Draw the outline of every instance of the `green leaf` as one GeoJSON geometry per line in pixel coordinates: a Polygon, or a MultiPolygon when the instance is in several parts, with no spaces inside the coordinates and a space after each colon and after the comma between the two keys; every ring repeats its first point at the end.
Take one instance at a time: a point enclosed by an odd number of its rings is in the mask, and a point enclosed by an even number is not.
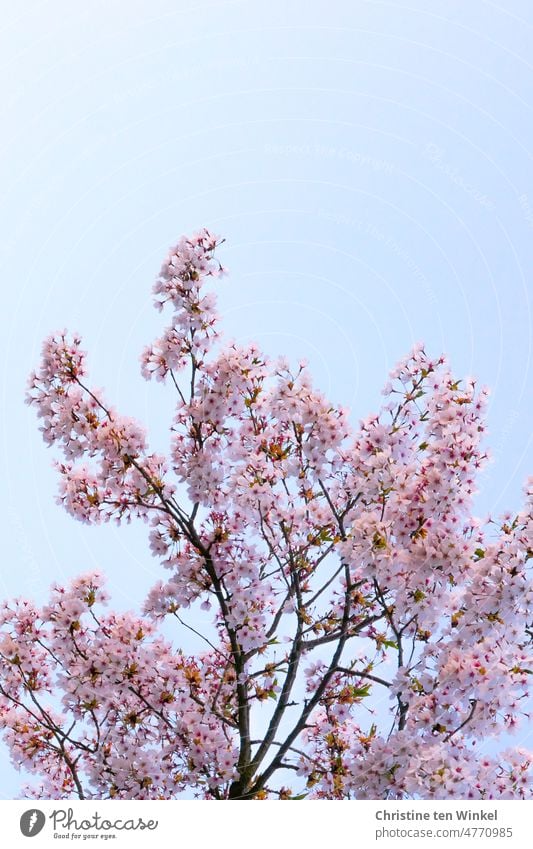
{"type": "Polygon", "coordinates": [[[366,685],[363,687],[351,687],[351,694],[356,698],[362,698],[367,697],[370,693],[370,685],[366,685]]]}

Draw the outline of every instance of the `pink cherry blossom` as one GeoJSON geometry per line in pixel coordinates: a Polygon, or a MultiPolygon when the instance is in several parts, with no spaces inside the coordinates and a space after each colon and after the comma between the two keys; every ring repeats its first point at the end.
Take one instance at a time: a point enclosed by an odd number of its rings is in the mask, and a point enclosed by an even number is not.
{"type": "Polygon", "coordinates": [[[89,379],[80,337],[61,331],[45,340],[40,365],[29,381],[28,400],[37,411],[44,441],[58,450],[59,502],[74,518],[87,523],[141,519],[147,524],[150,549],[165,570],[145,598],[142,614],[109,612],[101,575],[91,574],[52,589],[49,602],[39,608],[26,598],[3,604],[0,613],[0,723],[14,763],[36,775],[36,783],[26,793],[45,798],[172,799],[186,794],[215,799],[286,799],[296,796],[331,799],[484,799],[531,798],[533,753],[509,748],[507,736],[529,719],[533,585],[528,561],[533,553],[531,480],[522,511],[484,522],[472,515],[472,500],[486,459],[484,413],[488,392],[472,379],[457,380],[444,357],[430,356],[421,342],[395,367],[385,387],[383,407],[354,426],[348,411],[332,403],[313,384],[306,364],[269,359],[257,346],[223,343],[213,289],[224,270],[215,255],[222,241],[204,230],[172,247],[154,286],[156,307],[171,309],[171,323],[141,357],[142,375],[164,381],[176,399],[167,457],[152,452],[143,426],[115,410],[89,379]],[[179,648],[184,630],[193,631],[204,649],[188,657],[179,648]],[[164,619],[175,626],[172,642],[159,634],[164,619]],[[481,748],[490,739],[490,757],[481,748]]]}

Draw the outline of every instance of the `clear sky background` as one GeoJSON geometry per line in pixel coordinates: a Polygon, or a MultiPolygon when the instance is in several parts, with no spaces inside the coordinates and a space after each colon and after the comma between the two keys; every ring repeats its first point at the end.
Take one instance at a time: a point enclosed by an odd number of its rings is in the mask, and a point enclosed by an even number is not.
{"type": "MultiPolygon", "coordinates": [[[[379,406],[381,389],[394,362],[421,339],[433,353],[447,352],[458,377],[473,374],[493,389],[488,417],[494,463],[481,479],[476,509],[479,514],[519,508],[524,478],[531,472],[533,181],[531,130],[533,126],[533,13],[529,0],[405,0],[296,0],[188,2],[184,0],[93,0],[89,3],[27,1],[3,6],[0,39],[1,186],[0,262],[2,269],[2,480],[0,498],[3,533],[0,597],[27,594],[42,600],[50,583],[96,567],[106,572],[116,605],[136,608],[161,571],[149,554],[144,527],[85,527],[55,505],[56,479],[32,412],[22,404],[27,374],[37,364],[42,337],[61,327],[79,330],[88,349],[91,377],[119,409],[148,423],[155,449],[166,449],[173,398],[160,385],[144,383],[139,372],[138,354],[163,326],[151,304],[150,287],[170,243],[204,225],[228,240],[219,253],[231,276],[217,285],[228,336],[257,341],[270,353],[308,359],[317,384],[337,402],[350,407],[354,424],[379,406]]],[[[20,780],[0,748],[0,799],[17,796],[20,780]]]]}

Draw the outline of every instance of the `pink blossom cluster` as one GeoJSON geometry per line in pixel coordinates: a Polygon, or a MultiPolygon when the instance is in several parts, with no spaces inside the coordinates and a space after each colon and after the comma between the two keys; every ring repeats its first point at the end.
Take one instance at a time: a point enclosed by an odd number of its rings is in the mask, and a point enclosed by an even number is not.
{"type": "MultiPolygon", "coordinates": [[[[168,798],[188,786],[202,794],[228,783],[234,775],[237,751],[224,733],[224,721],[211,706],[213,679],[219,684],[218,660],[206,654],[196,659],[188,659],[155,634],[153,623],[130,614],[105,613],[100,610],[106,598],[99,575],[92,574],[79,577],[67,587],[54,586],[49,604],[39,609],[23,599],[2,607],[0,650],[0,725],[4,730],[15,763],[44,778],[38,794],[58,798],[69,798],[79,790],[84,798],[168,798]]],[[[227,691],[225,709],[231,704],[231,694],[227,691]]]]}
{"type": "Polygon", "coordinates": [[[485,755],[474,746],[468,747],[461,739],[447,744],[442,741],[414,736],[408,730],[396,731],[387,738],[378,736],[374,725],[366,735],[353,721],[339,725],[329,722],[325,714],[317,717],[312,730],[306,734],[312,749],[300,761],[300,773],[306,777],[310,798],[327,799],[406,799],[410,798],[468,800],[517,799],[531,798],[530,792],[533,770],[533,754],[521,748],[505,750],[496,757],[485,755]]]}
{"type": "Polygon", "coordinates": [[[75,335],[70,341],[64,331],[44,341],[41,368],[29,377],[27,401],[36,407],[38,416],[43,420],[41,429],[45,443],[61,445],[65,460],[57,465],[61,483],[59,500],[73,517],[89,523],[135,515],[146,517],[150,509],[159,498],[155,490],[163,485],[162,480],[166,471],[166,459],[156,454],[147,454],[146,432],[133,418],[121,416],[107,406],[100,390],[88,388],[82,380],[85,376],[85,354],[80,348],[81,339],[75,335]],[[94,463],[78,462],[80,458],[92,459],[94,463]]]}
{"type": "Polygon", "coordinates": [[[528,562],[533,553],[531,487],[522,511],[485,523],[471,515],[478,474],[486,462],[484,415],[488,392],[472,379],[456,380],[444,357],[431,358],[420,344],[392,371],[381,410],[352,427],[347,410],[335,405],[313,386],[307,367],[270,359],[255,345],[224,344],[218,329],[215,296],[205,287],[224,272],[214,254],[221,241],[204,230],[172,247],[155,285],[156,307],[171,306],[172,323],[142,357],[142,373],[166,381],[176,400],[168,458],[150,452],[143,427],[109,407],[101,391],[89,386],[80,337],[59,333],[45,341],[40,368],[30,378],[28,400],[37,409],[45,442],[59,447],[60,501],[73,516],[88,523],[141,518],[148,523],[150,548],[166,571],[145,598],[142,619],[132,614],[95,614],[95,599],[102,594],[99,578],[82,578],[67,589],[54,588],[50,604],[39,611],[24,599],[4,609],[1,637],[1,719],[14,760],[45,779],[36,793],[58,797],[172,798],[186,791],[219,799],[288,798],[301,793],[323,798],[530,798],[532,756],[501,741],[502,754],[484,759],[478,752],[479,738],[498,740],[528,719],[533,587],[528,562]],[[195,631],[210,650],[191,659],[156,634],[166,616],[176,625],[176,645],[184,628],[195,631]],[[379,692],[387,696],[389,736],[367,717],[379,692]],[[195,614],[212,623],[198,634],[195,614]]]}
{"type": "Polygon", "coordinates": [[[153,376],[162,381],[169,372],[178,371],[187,366],[192,358],[197,365],[208,351],[216,334],[215,327],[217,317],[215,309],[216,299],[212,293],[202,293],[202,287],[206,277],[218,277],[224,274],[224,268],[214,259],[214,252],[220,242],[205,229],[189,238],[182,237],[176,246],[169,251],[154,287],[155,304],[161,311],[166,304],[170,304],[174,310],[172,321],[161,337],[144,351],[141,359],[143,375],[148,379],[153,376]]]}

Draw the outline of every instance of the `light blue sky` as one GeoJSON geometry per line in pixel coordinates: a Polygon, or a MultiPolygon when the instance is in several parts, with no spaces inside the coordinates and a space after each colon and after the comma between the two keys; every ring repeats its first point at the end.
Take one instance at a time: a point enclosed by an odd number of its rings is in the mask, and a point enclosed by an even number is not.
{"type": "MultiPolygon", "coordinates": [[[[22,404],[26,376],[37,362],[42,336],[62,326],[80,331],[90,352],[91,378],[125,414],[137,415],[150,425],[153,446],[165,449],[172,401],[161,386],[142,382],[137,359],[143,346],[157,334],[162,322],[151,306],[150,287],[167,247],[180,235],[205,225],[228,239],[219,256],[232,273],[218,288],[228,335],[258,341],[271,353],[309,359],[317,382],[334,400],[351,408],[354,422],[376,409],[389,368],[420,338],[432,352],[447,351],[458,376],[473,374],[493,389],[488,423],[495,462],[483,479],[476,509],[481,513],[519,506],[523,479],[533,470],[530,432],[532,376],[531,290],[533,249],[533,167],[530,137],[533,124],[533,17],[528,0],[468,0],[389,2],[295,0],[188,2],[177,0],[141,0],[77,3],[28,1],[3,9],[0,42],[2,124],[0,260],[2,268],[2,412],[3,482],[0,492],[4,537],[0,595],[31,594],[41,598],[51,582],[97,566],[106,572],[118,606],[137,605],[160,571],[149,555],[144,528],[85,528],[54,505],[55,477],[32,412],[22,404]]],[[[0,799],[16,796],[19,778],[7,764],[0,771],[0,799]]]]}

